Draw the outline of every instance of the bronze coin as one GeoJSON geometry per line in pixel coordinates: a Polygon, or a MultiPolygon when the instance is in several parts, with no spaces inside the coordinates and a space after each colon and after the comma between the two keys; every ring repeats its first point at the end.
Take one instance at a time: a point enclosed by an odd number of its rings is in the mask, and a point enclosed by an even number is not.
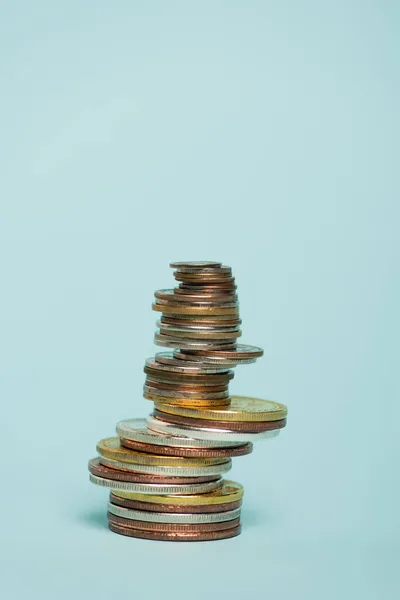
{"type": "Polygon", "coordinates": [[[251,442],[246,443],[242,445],[224,448],[197,448],[155,445],[137,441],[121,438],[121,445],[126,447],[132,449],[149,453],[155,453],[168,456],[195,458],[221,458],[241,456],[249,454],[253,451],[253,446],[251,442]]]}
{"type": "Polygon", "coordinates": [[[239,535],[241,531],[241,526],[239,525],[235,527],[219,531],[199,532],[195,533],[183,532],[179,533],[171,532],[158,532],[121,526],[109,521],[109,529],[115,533],[116,533],[130,537],[153,540],[164,541],[214,541],[214,540],[231,538],[239,535]]]}
{"type": "Polygon", "coordinates": [[[167,398],[185,398],[189,399],[210,400],[225,400],[229,398],[229,392],[226,386],[224,386],[224,390],[219,392],[212,392],[208,390],[204,392],[190,391],[169,390],[162,388],[161,390],[151,385],[145,384],[143,388],[144,392],[150,395],[155,396],[159,396],[167,398]]]}
{"type": "Polygon", "coordinates": [[[277,421],[248,422],[222,421],[203,419],[199,419],[169,414],[155,409],[153,413],[153,416],[164,421],[178,425],[182,425],[206,429],[219,429],[229,431],[253,433],[280,429],[286,426],[286,419],[277,420],[277,421]]]}
{"type": "Polygon", "coordinates": [[[189,318],[185,317],[184,319],[181,315],[179,317],[175,317],[163,314],[162,315],[160,321],[162,323],[169,324],[177,326],[204,327],[211,327],[224,328],[239,327],[242,323],[241,319],[237,318],[231,318],[222,320],[209,317],[200,317],[194,316],[189,318]]]}
{"type": "Polygon", "coordinates": [[[212,275],[213,274],[189,273],[183,273],[176,271],[174,274],[175,279],[180,282],[191,284],[204,284],[221,283],[234,284],[235,278],[229,275],[218,274],[212,275]]]}
{"type": "Polygon", "coordinates": [[[163,289],[155,291],[154,295],[157,302],[161,304],[165,302],[169,304],[173,303],[193,305],[201,304],[199,305],[222,306],[233,306],[237,305],[237,297],[224,295],[220,296],[215,294],[206,296],[198,294],[190,294],[188,293],[184,295],[180,294],[175,294],[173,289],[163,289]]]}
{"type": "Polygon", "coordinates": [[[222,385],[208,385],[208,386],[196,384],[178,384],[172,383],[160,382],[153,378],[148,376],[145,381],[145,385],[151,387],[163,390],[173,390],[183,392],[206,393],[219,392],[223,392],[228,391],[228,387],[226,384],[222,385]]]}
{"type": "Polygon", "coordinates": [[[201,283],[191,282],[193,283],[179,282],[179,288],[183,290],[201,291],[210,292],[216,292],[233,291],[237,290],[237,285],[233,282],[215,282],[201,283]]]}
{"type": "Polygon", "coordinates": [[[94,475],[106,479],[118,481],[123,481],[133,483],[158,484],[174,484],[181,485],[201,483],[205,483],[218,480],[218,476],[185,477],[175,476],[164,477],[164,476],[148,474],[131,471],[124,471],[121,469],[114,469],[101,464],[101,457],[89,461],[89,471],[94,475]]]}
{"type": "Polygon", "coordinates": [[[239,508],[242,504],[242,500],[220,504],[187,505],[183,504],[179,505],[172,505],[159,503],[138,501],[120,497],[110,492],[110,501],[114,504],[125,508],[137,510],[142,510],[150,512],[181,513],[197,514],[202,513],[225,512],[239,508]]]}
{"type": "Polygon", "coordinates": [[[174,262],[170,262],[169,266],[172,268],[177,268],[177,269],[186,267],[198,269],[209,268],[219,268],[222,266],[222,262],[210,261],[176,261],[174,262]]]}
{"type": "Polygon", "coordinates": [[[186,288],[178,287],[174,287],[174,294],[183,295],[197,295],[203,298],[209,297],[212,299],[218,297],[233,299],[237,300],[237,297],[235,291],[229,288],[225,290],[222,288],[217,289],[205,290],[203,288],[197,289],[186,288]]]}
{"type": "Polygon", "coordinates": [[[152,531],[182,533],[187,532],[191,533],[217,531],[225,530],[240,525],[240,517],[226,521],[211,523],[187,523],[183,524],[169,523],[161,523],[157,522],[136,520],[118,516],[108,511],[107,515],[109,522],[118,525],[129,528],[138,529],[142,531],[152,531]]]}

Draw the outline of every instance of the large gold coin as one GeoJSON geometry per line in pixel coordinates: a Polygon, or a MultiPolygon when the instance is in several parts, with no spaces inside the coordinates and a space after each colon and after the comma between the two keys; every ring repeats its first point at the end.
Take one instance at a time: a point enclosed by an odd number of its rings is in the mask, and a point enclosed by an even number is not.
{"type": "Polygon", "coordinates": [[[201,408],[222,408],[230,406],[230,398],[220,399],[215,400],[211,399],[196,399],[185,397],[171,398],[173,397],[164,397],[147,393],[148,392],[144,392],[143,397],[148,400],[152,401],[162,406],[166,403],[172,406],[185,406],[201,408]]]}
{"type": "Polygon", "coordinates": [[[196,409],[185,406],[178,406],[166,403],[161,403],[155,402],[155,407],[163,412],[179,416],[199,419],[238,422],[256,422],[275,421],[285,419],[287,415],[287,406],[268,400],[264,400],[256,398],[237,396],[231,396],[231,402],[229,407],[225,408],[214,408],[210,409],[206,408],[196,409]]]}
{"type": "Polygon", "coordinates": [[[195,506],[204,505],[212,505],[229,503],[238,501],[242,499],[244,492],[243,486],[236,482],[225,479],[223,486],[211,492],[191,495],[164,495],[144,494],[133,492],[129,492],[113,490],[114,495],[125,499],[162,504],[175,505],[177,506],[182,505],[186,506],[191,505],[195,506]]]}
{"type": "Polygon", "coordinates": [[[226,458],[192,458],[170,457],[142,452],[128,449],[120,445],[120,437],[113,437],[101,440],[97,445],[96,449],[100,456],[114,460],[135,464],[166,466],[172,466],[176,467],[181,466],[194,466],[216,465],[225,462],[226,458]]]}

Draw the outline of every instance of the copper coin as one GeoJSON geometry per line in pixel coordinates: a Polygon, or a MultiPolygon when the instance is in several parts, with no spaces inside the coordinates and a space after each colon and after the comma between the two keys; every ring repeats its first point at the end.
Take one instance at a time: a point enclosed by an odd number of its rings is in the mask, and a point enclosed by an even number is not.
{"type": "Polygon", "coordinates": [[[229,392],[226,385],[222,391],[213,392],[208,390],[203,392],[193,391],[183,391],[171,389],[164,389],[166,388],[158,389],[157,387],[147,384],[145,384],[143,388],[144,392],[154,396],[158,395],[167,398],[169,397],[174,398],[180,398],[187,397],[188,399],[193,398],[193,399],[214,400],[227,399],[229,396],[229,392]]]}
{"type": "Polygon", "coordinates": [[[107,515],[109,522],[118,525],[129,528],[138,529],[142,531],[152,531],[182,533],[187,532],[191,533],[217,531],[225,530],[240,525],[240,517],[226,521],[211,523],[199,523],[195,524],[187,523],[182,524],[170,523],[161,523],[149,521],[144,521],[120,517],[108,511],[107,515]]]}
{"type": "Polygon", "coordinates": [[[167,370],[169,368],[154,361],[147,361],[143,371],[151,378],[161,382],[189,385],[228,385],[229,381],[233,378],[234,372],[230,371],[226,373],[222,373],[203,375],[198,375],[194,373],[181,373],[167,370]],[[160,366],[165,367],[160,369],[160,366]],[[148,365],[154,365],[154,367],[148,365]]]}
{"type": "Polygon", "coordinates": [[[179,533],[151,531],[129,527],[125,527],[109,522],[109,529],[114,532],[122,535],[144,539],[163,541],[211,541],[230,538],[239,535],[241,531],[241,525],[220,531],[199,532],[195,533],[183,532],[179,533]]]}
{"type": "Polygon", "coordinates": [[[195,514],[204,513],[223,512],[233,510],[239,508],[242,504],[241,500],[219,504],[188,505],[182,504],[178,506],[176,505],[156,503],[150,501],[146,502],[119,497],[112,492],[110,492],[110,502],[119,506],[130,509],[147,511],[152,512],[157,512],[195,514]]]}
{"type": "Polygon", "coordinates": [[[238,422],[232,421],[221,421],[178,416],[162,412],[162,411],[155,409],[153,413],[153,416],[167,422],[175,424],[206,429],[219,429],[229,431],[244,432],[253,433],[280,429],[286,426],[286,419],[283,419],[275,421],[238,422]]]}
{"type": "Polygon", "coordinates": [[[220,296],[225,298],[227,297],[231,299],[233,296],[236,301],[237,299],[236,294],[234,290],[230,289],[212,288],[208,290],[204,290],[203,287],[193,289],[191,288],[184,288],[179,286],[174,288],[174,294],[183,295],[197,295],[203,298],[209,297],[212,299],[220,296]]]}
{"type": "Polygon", "coordinates": [[[238,318],[230,318],[222,320],[220,318],[216,319],[211,317],[200,317],[194,316],[189,318],[180,316],[176,317],[162,314],[161,316],[160,323],[169,324],[177,326],[190,327],[197,327],[210,328],[208,327],[226,328],[237,327],[241,325],[242,321],[238,318]]]}
{"type": "Polygon", "coordinates": [[[158,475],[147,474],[130,471],[126,471],[114,469],[101,464],[101,458],[90,459],[88,467],[91,474],[104,479],[134,483],[161,484],[174,484],[181,485],[188,484],[205,483],[218,480],[219,476],[182,477],[178,476],[172,476],[166,477],[158,475]]]}
{"type": "Polygon", "coordinates": [[[222,262],[208,261],[177,261],[169,263],[170,268],[177,268],[177,269],[186,267],[198,269],[209,268],[218,268],[222,266],[222,262]]]}
{"type": "Polygon", "coordinates": [[[132,449],[149,453],[155,452],[154,453],[170,456],[197,458],[220,458],[241,456],[249,454],[253,451],[253,446],[251,442],[236,447],[220,448],[197,448],[155,445],[121,438],[121,445],[126,447],[132,449]]]}
{"type": "Polygon", "coordinates": [[[215,275],[210,274],[192,273],[182,273],[175,270],[174,275],[175,279],[180,282],[192,284],[226,283],[234,284],[235,278],[229,275],[220,274],[216,273],[215,275]]]}
{"type": "Polygon", "coordinates": [[[221,392],[228,391],[228,385],[207,385],[209,386],[192,384],[187,385],[183,384],[175,384],[163,382],[160,382],[151,377],[147,377],[145,381],[145,385],[151,387],[163,390],[173,390],[183,392],[206,393],[221,392]]]}
{"type": "Polygon", "coordinates": [[[212,282],[202,283],[190,282],[192,283],[180,282],[178,287],[183,290],[202,291],[212,292],[233,291],[237,290],[237,286],[234,282],[212,282]]]}

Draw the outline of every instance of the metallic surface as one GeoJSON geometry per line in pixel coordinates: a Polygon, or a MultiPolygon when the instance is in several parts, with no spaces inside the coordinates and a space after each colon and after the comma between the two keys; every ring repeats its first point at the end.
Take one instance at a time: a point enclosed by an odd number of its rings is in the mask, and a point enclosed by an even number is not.
{"type": "Polygon", "coordinates": [[[108,511],[114,515],[128,519],[149,522],[161,523],[182,524],[186,523],[190,524],[203,523],[227,522],[240,517],[241,507],[233,510],[221,512],[201,513],[190,514],[186,513],[170,513],[162,512],[140,511],[119,506],[109,502],[108,505],[108,511]]]}
{"type": "Polygon", "coordinates": [[[183,417],[178,415],[162,412],[161,407],[154,410],[153,414],[155,417],[171,423],[193,427],[204,427],[208,429],[222,429],[232,431],[257,433],[255,432],[269,431],[286,427],[286,419],[270,421],[228,421],[204,419],[199,419],[191,417],[183,417]]]}
{"type": "Polygon", "coordinates": [[[225,539],[237,536],[241,533],[241,525],[220,531],[192,533],[184,532],[179,533],[171,532],[159,532],[149,531],[127,527],[123,527],[110,522],[109,523],[109,529],[115,533],[126,536],[150,540],[182,542],[197,541],[212,541],[220,539],[225,539]]]}
{"type": "Polygon", "coordinates": [[[222,479],[220,478],[214,481],[206,483],[177,485],[155,484],[144,484],[113,480],[100,477],[90,474],[89,477],[91,482],[100,486],[122,491],[135,492],[148,495],[151,494],[161,495],[168,494],[177,494],[181,495],[186,494],[202,494],[219,488],[222,484],[222,479]]]}
{"type": "Polygon", "coordinates": [[[210,457],[218,458],[243,456],[251,453],[253,449],[253,445],[250,442],[236,447],[230,447],[217,449],[199,448],[183,448],[165,445],[166,446],[156,446],[149,444],[143,443],[121,438],[121,444],[125,447],[145,452],[157,452],[164,455],[171,456],[189,457],[198,458],[206,458],[210,457]]]}

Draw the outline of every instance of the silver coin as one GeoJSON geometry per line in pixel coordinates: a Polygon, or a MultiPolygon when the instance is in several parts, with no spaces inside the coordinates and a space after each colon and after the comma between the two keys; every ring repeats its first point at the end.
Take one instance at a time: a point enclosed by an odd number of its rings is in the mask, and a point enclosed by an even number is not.
{"type": "Polygon", "coordinates": [[[190,524],[213,523],[228,521],[236,519],[241,516],[241,507],[235,509],[222,512],[206,513],[173,513],[145,511],[125,508],[108,501],[108,511],[116,516],[132,520],[160,523],[190,524]]]}
{"type": "Polygon", "coordinates": [[[210,267],[205,265],[206,266],[200,268],[198,267],[194,267],[189,265],[185,265],[176,268],[176,272],[180,273],[199,274],[201,275],[206,274],[222,274],[226,275],[227,274],[231,275],[232,271],[231,267],[223,265],[219,266],[210,267]]]}
{"type": "Polygon", "coordinates": [[[187,338],[181,338],[163,335],[156,333],[154,337],[154,344],[174,348],[198,349],[209,350],[226,350],[231,348],[233,349],[236,345],[236,338],[229,340],[216,340],[215,342],[194,340],[187,338]]]}
{"type": "MultiPolygon", "coordinates": [[[[237,447],[242,444],[233,442],[224,442],[204,440],[198,440],[182,435],[177,436],[166,433],[157,433],[148,429],[147,424],[145,419],[129,419],[118,422],[116,426],[116,432],[120,437],[139,442],[150,444],[165,446],[188,448],[214,448],[237,447]]],[[[206,465],[207,458],[204,459],[206,465]]]]}
{"type": "Polygon", "coordinates": [[[198,304],[203,305],[218,306],[227,304],[232,305],[238,305],[238,296],[234,294],[226,295],[218,296],[210,294],[207,295],[203,294],[190,293],[184,294],[176,294],[173,289],[163,289],[155,291],[154,295],[157,303],[180,303],[192,305],[193,304],[197,305],[198,304]]]}
{"type": "Polygon", "coordinates": [[[208,325],[207,326],[195,324],[193,325],[188,323],[187,325],[182,326],[169,323],[164,323],[163,321],[159,321],[155,324],[158,328],[167,330],[172,332],[185,333],[199,333],[204,334],[205,338],[207,333],[220,333],[224,334],[229,333],[241,333],[240,327],[236,326],[226,326],[222,327],[218,326],[208,325]]]}
{"type": "Polygon", "coordinates": [[[280,430],[276,430],[253,433],[243,432],[235,432],[230,430],[202,428],[196,427],[181,426],[174,425],[160,419],[149,416],[147,420],[147,424],[148,428],[154,431],[162,433],[167,433],[173,435],[186,435],[196,439],[209,440],[217,440],[223,442],[239,442],[244,443],[249,441],[254,442],[260,440],[276,438],[279,434],[280,430]]]}
{"type": "Polygon", "coordinates": [[[225,399],[229,398],[229,393],[228,389],[222,392],[186,392],[188,391],[182,392],[173,390],[156,388],[145,384],[143,387],[143,392],[150,395],[171,398],[202,399],[212,400],[225,399]]]}
{"type": "Polygon", "coordinates": [[[172,352],[162,352],[146,360],[146,366],[162,371],[183,374],[207,375],[208,374],[221,374],[234,373],[224,366],[219,368],[217,365],[213,365],[204,368],[200,363],[192,363],[174,358],[172,352]]]}
{"type": "Polygon", "coordinates": [[[121,491],[127,491],[148,494],[157,494],[166,495],[176,494],[181,495],[205,493],[215,490],[221,487],[223,482],[222,478],[212,482],[196,484],[179,485],[153,484],[143,484],[119,481],[104,478],[96,476],[90,473],[89,476],[91,482],[100,486],[121,491]]]}
{"type": "Polygon", "coordinates": [[[187,267],[197,269],[210,268],[210,267],[214,268],[218,268],[222,267],[222,263],[213,261],[176,261],[170,263],[170,267],[178,269],[187,267]]]}
{"type": "Polygon", "coordinates": [[[219,464],[199,466],[186,466],[178,467],[154,465],[147,465],[128,463],[106,458],[98,456],[100,463],[111,468],[155,475],[168,476],[196,477],[207,476],[220,475],[227,472],[231,469],[232,465],[231,459],[223,459],[219,464]]]}
{"type": "Polygon", "coordinates": [[[206,366],[220,365],[222,367],[230,368],[234,368],[237,366],[245,364],[251,364],[256,362],[257,358],[239,359],[234,360],[226,358],[211,358],[203,356],[189,354],[185,354],[182,344],[180,349],[176,349],[173,354],[174,358],[176,358],[186,363],[186,361],[193,363],[201,363],[203,367],[206,366]]]}

